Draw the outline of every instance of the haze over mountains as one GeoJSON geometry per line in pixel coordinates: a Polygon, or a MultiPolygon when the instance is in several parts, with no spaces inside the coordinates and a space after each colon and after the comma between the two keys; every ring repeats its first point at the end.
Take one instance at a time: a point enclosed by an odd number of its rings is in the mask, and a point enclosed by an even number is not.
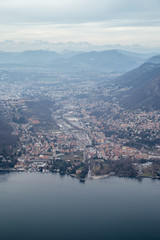
{"type": "Polygon", "coordinates": [[[45,67],[44,66],[51,68],[56,71],[63,72],[70,72],[93,71],[98,71],[112,73],[123,73],[128,71],[139,66],[147,60],[150,54],[149,55],[145,54],[134,53],[120,50],[109,50],[98,52],[94,51],[90,52],[80,52],[68,51],[60,54],[54,51],[47,51],[37,50],[35,51],[13,52],[0,52],[0,65],[3,66],[7,65],[16,66],[28,66],[45,67]]]}
{"type": "Polygon", "coordinates": [[[138,45],[139,44],[127,45],[116,44],[112,45],[95,45],[85,41],[77,42],[70,41],[66,42],[51,42],[39,40],[33,41],[19,41],[19,42],[11,40],[8,40],[0,42],[0,51],[15,52],[20,52],[28,50],[44,50],[55,51],[61,53],[68,51],[81,51],[85,52],[96,51],[102,51],[116,49],[120,49],[126,51],[132,52],[147,53],[160,53],[160,47],[156,46],[154,47],[138,45]]]}
{"type": "Polygon", "coordinates": [[[25,68],[40,68],[44,67],[58,73],[72,73],[89,72],[93,73],[96,72],[108,74],[113,74],[113,76],[122,75],[114,81],[119,90],[117,94],[120,98],[120,101],[124,107],[131,109],[143,108],[146,109],[160,109],[160,55],[157,55],[150,58],[154,53],[138,53],[121,50],[116,50],[111,50],[86,52],[80,51],[81,52],[73,51],[67,51],[59,53],[54,51],[34,50],[19,52],[8,52],[0,51],[0,67],[18,68],[18,69],[25,68]]]}

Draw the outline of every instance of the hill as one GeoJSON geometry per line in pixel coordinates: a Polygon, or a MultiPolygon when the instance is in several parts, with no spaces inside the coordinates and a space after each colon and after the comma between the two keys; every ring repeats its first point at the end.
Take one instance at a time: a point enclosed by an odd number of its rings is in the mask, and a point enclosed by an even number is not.
{"type": "Polygon", "coordinates": [[[140,57],[135,54],[136,55],[130,55],[122,51],[116,50],[108,50],[106,51],[96,52],[94,51],[77,55],[71,58],[70,61],[71,64],[77,66],[82,69],[99,71],[110,72],[118,72],[120,73],[128,71],[140,65],[145,61],[144,58],[140,57]]]}
{"type": "Polygon", "coordinates": [[[15,67],[22,67],[20,66],[27,67],[40,67],[38,68],[44,67],[49,68],[57,72],[79,72],[83,71],[90,72],[95,71],[99,72],[116,73],[123,73],[128,71],[139,66],[147,60],[148,56],[146,55],[141,55],[136,53],[132,53],[119,50],[110,50],[98,52],[93,51],[84,53],[73,52],[64,52],[60,54],[53,51],[47,51],[38,50],[34,51],[14,52],[0,52],[0,66],[15,67]]]}
{"type": "Polygon", "coordinates": [[[0,111],[0,168],[3,167],[13,167],[15,162],[16,162],[16,156],[15,149],[17,145],[18,141],[18,136],[12,135],[13,129],[10,125],[7,119],[2,116],[0,111]],[[3,161],[3,158],[8,159],[10,160],[8,161],[3,161]]]}
{"type": "Polygon", "coordinates": [[[130,109],[134,109],[139,108],[148,110],[153,109],[160,109],[160,55],[158,55],[151,58],[145,63],[136,69],[125,74],[121,77],[118,79],[119,89],[127,88],[125,89],[128,89],[124,92],[120,91],[120,95],[122,99],[121,102],[123,106],[128,108],[130,109]]]}

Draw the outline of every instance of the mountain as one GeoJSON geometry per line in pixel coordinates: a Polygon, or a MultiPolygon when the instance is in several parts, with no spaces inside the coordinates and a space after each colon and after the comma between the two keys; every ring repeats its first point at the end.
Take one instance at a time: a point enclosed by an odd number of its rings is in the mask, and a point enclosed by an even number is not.
{"type": "Polygon", "coordinates": [[[117,82],[119,86],[119,93],[120,91],[119,97],[121,97],[121,101],[120,101],[124,107],[126,107],[130,109],[137,109],[137,108],[149,110],[153,109],[155,110],[160,109],[160,55],[158,55],[151,58],[146,62],[142,65],[136,69],[129,72],[120,77],[117,82]],[[123,89],[127,89],[124,92],[123,89]]]}
{"type": "Polygon", "coordinates": [[[85,52],[78,53],[80,52],[66,51],[62,52],[61,54],[53,51],[47,51],[37,50],[35,51],[13,52],[0,52],[0,65],[3,66],[10,65],[14,67],[16,65],[25,67],[26,66],[46,67],[50,68],[54,71],[65,72],[79,72],[84,71],[89,72],[98,71],[96,72],[119,73],[123,73],[128,71],[141,65],[148,58],[147,55],[141,56],[136,53],[125,52],[118,50],[109,50],[98,52],[93,51],[91,52],[85,52]]]}
{"type": "Polygon", "coordinates": [[[148,63],[159,64],[160,64],[160,55],[155,55],[157,56],[154,56],[147,61],[148,63]]]}
{"type": "Polygon", "coordinates": [[[18,140],[19,142],[19,137],[15,135],[12,134],[13,130],[14,129],[10,126],[9,121],[7,118],[6,119],[0,110],[0,168],[5,167],[13,167],[15,163],[16,159],[15,149],[17,146],[18,140]],[[8,161],[3,162],[3,157],[11,159],[10,160],[8,163],[8,161]]]}
{"type": "Polygon", "coordinates": [[[126,54],[121,51],[117,50],[105,50],[107,51],[96,52],[94,51],[77,55],[71,58],[70,61],[71,64],[76,67],[77,66],[82,69],[99,71],[110,72],[117,72],[121,73],[126,72],[140,65],[145,61],[144,58],[135,55],[133,56],[126,54]]]}
{"type": "Polygon", "coordinates": [[[152,47],[147,46],[147,47],[136,44],[130,45],[122,45],[118,44],[112,45],[94,45],[88,42],[84,41],[76,42],[72,41],[64,42],[50,42],[41,40],[29,41],[19,41],[7,40],[5,41],[1,41],[0,44],[0,51],[16,52],[20,52],[30,50],[42,50],[47,51],[45,50],[54,51],[60,53],[64,51],[75,51],[73,52],[80,51],[88,52],[93,51],[102,51],[114,49],[120,49],[126,51],[132,52],[147,53],[147,54],[151,52],[152,56],[158,54],[156,53],[160,53],[160,47],[152,47]]]}

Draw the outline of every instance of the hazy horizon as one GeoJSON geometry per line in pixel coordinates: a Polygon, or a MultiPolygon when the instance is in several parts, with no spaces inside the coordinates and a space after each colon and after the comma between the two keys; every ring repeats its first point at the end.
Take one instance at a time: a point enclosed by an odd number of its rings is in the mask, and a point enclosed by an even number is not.
{"type": "Polygon", "coordinates": [[[0,41],[0,51],[7,52],[18,52],[39,50],[46,51],[55,51],[61,53],[68,51],[81,52],[86,52],[97,51],[97,52],[101,51],[114,50],[118,50],[141,53],[155,54],[155,55],[160,53],[160,46],[146,46],[138,44],[125,45],[119,44],[97,44],[93,44],[89,42],[85,41],[81,41],[77,42],[73,41],[66,41],[52,42],[40,40],[21,41],[7,40],[5,41],[0,41]]]}
{"type": "Polygon", "coordinates": [[[72,41],[76,42],[85,41],[89,42],[95,45],[113,45],[117,44],[126,45],[139,44],[145,46],[149,46],[153,47],[160,46],[160,19],[159,14],[160,6],[160,2],[156,0],[149,2],[142,0],[133,2],[126,0],[110,0],[106,1],[102,0],[86,0],[88,1],[80,0],[75,1],[71,0],[60,0],[57,2],[49,0],[44,1],[40,0],[28,0],[27,2],[23,0],[6,0],[0,2],[0,29],[1,33],[0,42],[8,40],[21,41],[30,41],[41,40],[55,43],[72,41]]]}

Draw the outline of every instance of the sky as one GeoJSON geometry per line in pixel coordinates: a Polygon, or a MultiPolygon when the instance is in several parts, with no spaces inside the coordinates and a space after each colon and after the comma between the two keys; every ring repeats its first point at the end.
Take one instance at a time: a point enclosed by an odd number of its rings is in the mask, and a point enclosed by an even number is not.
{"type": "Polygon", "coordinates": [[[0,42],[7,40],[24,41],[42,40],[51,42],[84,41],[99,45],[110,44],[120,44],[124,45],[139,44],[146,46],[160,46],[160,0],[78,0],[1,0],[0,3],[0,42]]]}

